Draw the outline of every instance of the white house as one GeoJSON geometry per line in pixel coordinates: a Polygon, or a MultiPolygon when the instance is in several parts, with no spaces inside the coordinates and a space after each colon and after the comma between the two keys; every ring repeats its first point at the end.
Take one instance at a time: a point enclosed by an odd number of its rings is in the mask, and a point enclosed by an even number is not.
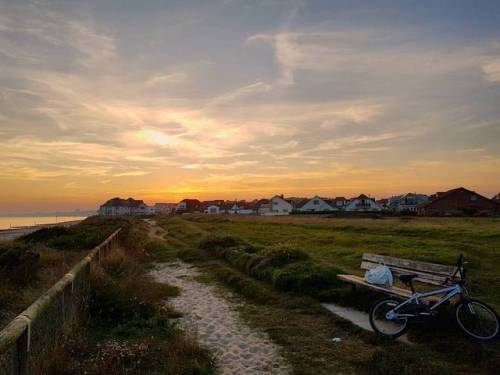
{"type": "Polygon", "coordinates": [[[362,193],[359,197],[351,199],[349,203],[345,207],[345,211],[354,212],[376,212],[384,210],[379,204],[375,202],[375,200],[363,194],[362,193]]]}
{"type": "Polygon", "coordinates": [[[107,201],[107,202],[100,206],[99,210],[99,214],[105,216],[111,216],[134,215],[145,215],[152,214],[153,212],[152,208],[148,206],[141,200],[136,200],[132,198],[122,199],[117,197],[107,201]]]}
{"type": "Polygon", "coordinates": [[[261,200],[254,201],[253,206],[254,207],[254,211],[259,215],[268,215],[271,213],[272,205],[271,201],[268,199],[259,199],[261,200]]]}
{"type": "Polygon", "coordinates": [[[331,206],[338,210],[343,210],[345,207],[349,202],[349,200],[344,197],[337,197],[333,199],[332,199],[330,203],[331,206]]]}
{"type": "Polygon", "coordinates": [[[220,214],[221,211],[219,206],[217,205],[210,205],[205,208],[204,213],[211,214],[220,214]]]}
{"type": "Polygon", "coordinates": [[[419,205],[427,202],[429,199],[428,195],[413,193],[408,193],[403,195],[389,198],[389,208],[396,212],[416,212],[419,205]]]}
{"type": "Polygon", "coordinates": [[[333,211],[335,208],[331,205],[331,201],[327,199],[319,197],[320,196],[315,196],[304,204],[303,206],[298,209],[299,211],[306,212],[318,212],[333,211]]]}
{"type": "Polygon", "coordinates": [[[226,212],[230,214],[241,215],[251,215],[255,213],[255,212],[251,204],[245,201],[237,201],[233,202],[228,202],[228,204],[226,208],[226,212]]]}
{"type": "Polygon", "coordinates": [[[271,202],[271,211],[266,215],[289,215],[293,210],[293,205],[282,196],[284,195],[277,195],[272,198],[270,202],[271,202]]]}
{"type": "Polygon", "coordinates": [[[154,212],[154,213],[162,215],[167,215],[175,213],[176,208],[177,204],[175,203],[156,203],[153,208],[154,212]]]}

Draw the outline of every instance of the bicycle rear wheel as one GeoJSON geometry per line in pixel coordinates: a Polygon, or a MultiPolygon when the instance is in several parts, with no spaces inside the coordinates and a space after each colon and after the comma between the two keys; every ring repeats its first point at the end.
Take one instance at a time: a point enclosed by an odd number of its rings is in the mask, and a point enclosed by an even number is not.
{"type": "Polygon", "coordinates": [[[480,301],[472,299],[464,300],[458,303],[455,308],[455,317],[459,327],[470,337],[477,340],[485,341],[492,340],[498,337],[500,328],[500,324],[498,315],[491,307],[480,301]]]}
{"type": "Polygon", "coordinates": [[[379,335],[387,338],[394,339],[404,334],[408,329],[408,323],[407,318],[394,319],[392,320],[387,319],[386,314],[400,304],[397,300],[391,299],[385,299],[377,302],[372,306],[370,313],[370,323],[374,331],[379,335]]]}

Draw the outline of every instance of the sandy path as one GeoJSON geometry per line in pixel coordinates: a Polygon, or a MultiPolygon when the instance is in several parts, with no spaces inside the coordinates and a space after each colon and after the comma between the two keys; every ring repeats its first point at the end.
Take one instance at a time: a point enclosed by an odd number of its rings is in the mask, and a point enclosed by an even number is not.
{"type": "Polygon", "coordinates": [[[217,354],[219,370],[225,375],[289,374],[291,371],[279,353],[279,347],[271,341],[266,334],[246,325],[239,317],[231,302],[220,294],[214,286],[199,282],[195,279],[199,274],[197,268],[179,261],[174,263],[159,264],[151,274],[160,282],[164,282],[178,287],[181,291],[179,296],[169,300],[169,306],[182,313],[183,317],[180,321],[181,326],[196,337],[200,344],[217,354]]]}
{"type": "Polygon", "coordinates": [[[164,229],[157,225],[155,220],[153,219],[144,219],[145,222],[149,224],[149,233],[148,233],[151,239],[152,238],[158,240],[164,240],[168,234],[168,231],[164,229]]]}

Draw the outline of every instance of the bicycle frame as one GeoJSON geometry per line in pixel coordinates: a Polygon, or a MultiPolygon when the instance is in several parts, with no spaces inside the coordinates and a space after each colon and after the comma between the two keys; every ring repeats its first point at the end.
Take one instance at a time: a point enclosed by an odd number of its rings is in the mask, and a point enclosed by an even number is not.
{"type": "Polygon", "coordinates": [[[420,315],[431,315],[433,311],[445,302],[457,295],[462,295],[464,292],[464,288],[460,284],[456,284],[449,287],[439,289],[432,291],[421,293],[417,292],[413,294],[410,298],[398,305],[390,311],[386,313],[386,317],[388,320],[392,320],[403,317],[407,318],[416,316],[416,314],[403,314],[396,312],[401,308],[406,305],[412,303],[419,304],[421,303],[420,299],[440,294],[447,293],[434,304],[430,308],[428,313],[420,313],[420,315]]]}

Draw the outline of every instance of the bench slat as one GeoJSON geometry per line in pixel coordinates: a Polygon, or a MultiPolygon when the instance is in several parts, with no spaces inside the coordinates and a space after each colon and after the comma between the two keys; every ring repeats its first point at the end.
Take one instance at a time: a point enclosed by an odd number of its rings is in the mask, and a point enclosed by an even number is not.
{"type": "MultiPolygon", "coordinates": [[[[419,276],[414,280],[435,285],[442,285],[447,278],[443,276],[439,276],[422,272],[417,270],[397,267],[385,264],[390,268],[393,273],[397,275],[406,274],[415,274],[419,276]]],[[[361,265],[361,269],[365,270],[369,270],[374,268],[380,265],[379,263],[375,263],[363,261],[361,265]]]]}
{"type": "Polygon", "coordinates": [[[410,297],[412,293],[408,290],[404,289],[393,286],[392,288],[387,288],[383,286],[371,284],[369,283],[362,277],[354,275],[342,274],[337,275],[338,279],[355,284],[361,285],[371,289],[394,295],[405,297],[410,297]]]}
{"type": "Polygon", "coordinates": [[[455,270],[455,267],[451,266],[437,264],[425,262],[417,261],[376,254],[370,253],[364,253],[362,260],[368,262],[381,264],[385,264],[389,267],[393,266],[402,269],[417,271],[443,277],[448,277],[452,275],[455,270]]]}
{"type": "MultiPolygon", "coordinates": [[[[364,286],[370,289],[374,290],[388,294],[407,298],[411,296],[412,294],[410,290],[393,286],[389,288],[383,286],[371,284],[369,283],[362,277],[354,275],[340,274],[336,276],[339,279],[351,283],[364,286]]],[[[437,300],[439,299],[433,296],[426,299],[433,300],[437,300]]]]}

